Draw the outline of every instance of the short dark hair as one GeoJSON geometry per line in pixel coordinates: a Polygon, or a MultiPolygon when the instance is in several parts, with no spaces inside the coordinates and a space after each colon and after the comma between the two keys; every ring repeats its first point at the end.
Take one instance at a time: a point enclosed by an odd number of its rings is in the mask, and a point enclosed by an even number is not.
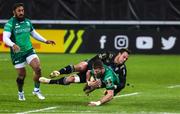
{"type": "Polygon", "coordinates": [[[17,9],[17,8],[21,6],[24,7],[24,4],[22,3],[15,3],[13,6],[13,11],[17,9]]]}
{"type": "Polygon", "coordinates": [[[93,66],[94,69],[101,68],[103,68],[103,62],[99,59],[98,59],[94,61],[93,66]]]}
{"type": "Polygon", "coordinates": [[[126,48],[122,48],[122,50],[121,48],[119,52],[121,53],[121,54],[125,52],[127,52],[129,54],[132,52],[130,50],[126,48]]]}

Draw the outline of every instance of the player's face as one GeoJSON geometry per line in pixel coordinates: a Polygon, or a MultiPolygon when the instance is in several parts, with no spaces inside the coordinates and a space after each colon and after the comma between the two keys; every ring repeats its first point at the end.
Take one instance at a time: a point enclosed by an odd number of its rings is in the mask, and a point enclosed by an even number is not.
{"type": "Polygon", "coordinates": [[[121,64],[125,63],[128,59],[129,55],[127,52],[123,52],[122,54],[120,53],[117,55],[119,56],[118,59],[118,63],[121,64]]]}
{"type": "Polygon", "coordinates": [[[24,7],[20,6],[21,7],[17,7],[13,12],[15,17],[20,19],[24,18],[24,7]]]}
{"type": "Polygon", "coordinates": [[[105,70],[104,68],[96,68],[95,70],[94,68],[94,73],[97,78],[100,78],[103,74],[105,70]]]}

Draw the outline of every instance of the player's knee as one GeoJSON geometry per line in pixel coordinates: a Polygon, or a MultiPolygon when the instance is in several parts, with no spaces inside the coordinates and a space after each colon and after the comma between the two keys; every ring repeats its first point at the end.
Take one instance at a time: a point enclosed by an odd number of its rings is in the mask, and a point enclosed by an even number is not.
{"type": "Polygon", "coordinates": [[[75,81],[75,77],[74,76],[70,76],[66,78],[66,83],[74,83],[75,81]]]}
{"type": "Polygon", "coordinates": [[[26,71],[21,71],[19,72],[18,73],[18,77],[20,78],[24,78],[26,74],[26,71]]]}
{"type": "Polygon", "coordinates": [[[41,69],[42,68],[38,67],[37,68],[36,67],[34,71],[36,75],[41,75],[41,69]]]}
{"type": "Polygon", "coordinates": [[[75,70],[79,72],[85,71],[87,68],[87,64],[88,66],[87,62],[82,62],[76,65],[74,65],[75,70]]]}

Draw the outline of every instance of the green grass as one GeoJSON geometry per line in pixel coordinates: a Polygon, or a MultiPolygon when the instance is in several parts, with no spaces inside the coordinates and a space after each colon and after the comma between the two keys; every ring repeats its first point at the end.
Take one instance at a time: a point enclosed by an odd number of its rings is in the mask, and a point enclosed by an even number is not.
{"type": "MultiPolygon", "coordinates": [[[[83,113],[118,113],[134,113],[138,114],[141,113],[145,114],[150,113],[180,113],[179,106],[180,108],[180,87],[169,89],[168,86],[175,85],[180,85],[180,55],[131,55],[127,63],[128,74],[127,77],[127,81],[130,85],[125,88],[121,93],[121,95],[133,93],[138,92],[139,94],[132,96],[121,97],[113,99],[112,101],[102,106],[96,107],[91,107],[87,106],[88,101],[97,100],[102,97],[103,89],[95,91],[89,96],[85,95],[82,90],[84,84],[73,84],[68,86],[52,85],[41,85],[42,92],[46,97],[45,101],[41,101],[32,95],[33,86],[32,75],[32,71],[30,67],[27,67],[27,76],[25,82],[24,89],[26,97],[26,102],[21,102],[17,100],[17,89],[15,80],[17,75],[15,70],[11,63],[10,59],[9,54],[5,53],[0,53],[0,113],[15,113],[22,112],[31,113],[28,111],[32,111],[39,110],[38,113],[83,113]],[[55,107],[54,109],[44,110],[40,111],[40,109],[53,108],[51,107],[55,107]]],[[[49,73],[54,70],[58,69],[65,66],[69,64],[74,64],[93,56],[93,54],[38,54],[40,58],[41,62],[42,70],[42,76],[48,77],[49,73]]]]}

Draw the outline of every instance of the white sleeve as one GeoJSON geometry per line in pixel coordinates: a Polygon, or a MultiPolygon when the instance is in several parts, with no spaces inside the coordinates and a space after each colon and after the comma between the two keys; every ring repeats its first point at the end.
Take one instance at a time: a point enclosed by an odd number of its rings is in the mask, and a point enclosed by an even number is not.
{"type": "Polygon", "coordinates": [[[10,36],[11,38],[11,32],[4,31],[3,34],[3,42],[7,45],[11,47],[15,44],[15,43],[11,41],[10,36]]]}
{"type": "Polygon", "coordinates": [[[31,32],[31,36],[37,40],[45,43],[47,40],[44,38],[38,33],[34,30],[31,32]]]}

